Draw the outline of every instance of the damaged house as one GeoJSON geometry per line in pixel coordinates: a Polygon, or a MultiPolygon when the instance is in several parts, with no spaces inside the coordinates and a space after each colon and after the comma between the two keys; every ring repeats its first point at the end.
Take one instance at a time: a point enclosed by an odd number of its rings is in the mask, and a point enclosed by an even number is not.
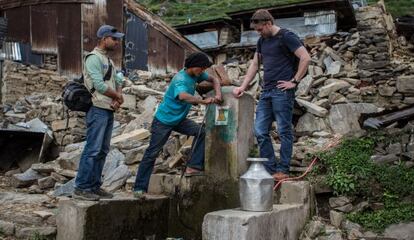
{"type": "Polygon", "coordinates": [[[181,68],[185,55],[199,49],[155,16],[133,0],[117,1],[86,0],[50,1],[14,1],[0,1],[0,34],[5,41],[2,51],[3,58],[37,66],[54,65],[48,67],[53,70],[57,70],[60,74],[71,77],[80,75],[82,64],[82,54],[91,50],[95,47],[97,42],[96,31],[101,24],[110,24],[125,32],[124,47],[121,51],[116,51],[112,57],[117,67],[129,71],[135,69],[146,70],[159,73],[174,72],[181,68]],[[5,26],[6,30],[2,30],[1,26],[5,26]]]}
{"type": "MultiPolygon", "coordinates": [[[[14,0],[0,0],[0,69],[1,103],[5,117],[12,119],[10,123],[6,121],[0,127],[0,156],[16,151],[26,149],[30,152],[35,152],[34,162],[40,161],[45,155],[42,142],[49,143],[50,133],[45,135],[47,126],[51,127],[54,132],[54,137],[59,143],[74,142],[81,140],[84,135],[84,131],[79,130],[75,133],[57,135],[55,130],[65,129],[65,124],[53,124],[57,120],[64,121],[63,110],[58,100],[64,85],[69,79],[81,76],[83,54],[93,50],[97,43],[96,32],[100,25],[107,24],[112,25],[126,33],[122,46],[119,50],[112,53],[112,57],[118,70],[122,70],[128,74],[138,70],[149,71],[153,74],[165,74],[178,71],[182,66],[185,56],[194,51],[199,51],[198,47],[186,39],[178,32],[167,25],[157,16],[149,12],[134,0],[114,1],[92,0],[43,0],[38,1],[14,0]],[[41,119],[45,124],[34,129],[28,124],[15,128],[15,123],[28,121],[37,116],[34,112],[29,118],[26,114],[29,110],[27,106],[41,106],[42,114],[41,119]],[[49,100],[31,96],[35,94],[49,94],[49,100]],[[10,149],[6,144],[10,141],[23,144],[14,144],[16,149],[10,149]],[[34,146],[26,142],[39,142],[34,146]],[[67,137],[79,136],[68,141],[67,137]]],[[[80,119],[71,118],[69,122],[70,127],[83,125],[80,115],[80,119]]],[[[127,99],[132,109],[138,105],[135,97],[127,99]]],[[[0,164],[1,169],[9,169],[11,162],[0,164]]],[[[25,158],[17,153],[15,159],[7,158],[13,160],[25,158]]],[[[40,124],[35,122],[36,127],[40,124]]]]}
{"type": "MultiPolygon", "coordinates": [[[[320,36],[333,34],[339,30],[348,30],[356,25],[356,21],[352,2],[349,0],[317,0],[315,1],[298,1],[294,3],[270,6],[266,9],[273,15],[278,26],[289,29],[294,32],[303,39],[307,36],[320,36]]],[[[239,54],[243,49],[255,49],[259,34],[250,28],[250,18],[257,9],[249,9],[235,12],[227,12],[228,19],[217,19],[175,26],[175,28],[207,53],[214,57],[216,63],[221,63],[227,59],[239,54]]]]}

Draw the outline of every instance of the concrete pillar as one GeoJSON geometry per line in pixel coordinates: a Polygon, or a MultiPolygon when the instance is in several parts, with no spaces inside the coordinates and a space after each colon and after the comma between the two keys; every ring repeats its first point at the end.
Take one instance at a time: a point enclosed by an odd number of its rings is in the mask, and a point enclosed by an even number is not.
{"type": "Polygon", "coordinates": [[[220,179],[229,179],[237,181],[239,176],[247,170],[247,165],[246,160],[254,142],[253,126],[254,118],[254,110],[255,102],[253,97],[246,93],[240,98],[235,98],[232,93],[234,87],[224,86],[222,92],[224,101],[221,106],[211,105],[208,110],[206,121],[206,148],[205,169],[207,175],[220,179]]]}
{"type": "Polygon", "coordinates": [[[169,200],[165,196],[144,201],[130,198],[126,199],[104,200],[96,202],[89,201],[63,200],[59,202],[59,212],[57,216],[57,230],[58,228],[57,240],[77,240],[98,239],[102,240],[125,239],[163,239],[167,238],[168,228],[169,200]]]}

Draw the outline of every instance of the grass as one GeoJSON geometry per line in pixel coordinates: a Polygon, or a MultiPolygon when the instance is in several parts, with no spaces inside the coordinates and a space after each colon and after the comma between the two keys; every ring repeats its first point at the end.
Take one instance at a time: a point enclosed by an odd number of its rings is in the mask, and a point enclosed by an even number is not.
{"type": "Polygon", "coordinates": [[[402,138],[398,134],[392,136],[377,133],[360,139],[347,139],[338,147],[330,151],[318,154],[322,163],[317,167],[319,174],[326,174],[326,183],[334,189],[334,193],[338,195],[346,195],[356,199],[363,199],[372,203],[382,203],[384,208],[376,211],[369,209],[362,212],[349,214],[347,217],[352,221],[359,223],[367,229],[377,231],[381,231],[390,224],[414,220],[414,202],[411,201],[414,191],[414,169],[405,167],[401,162],[399,165],[378,165],[373,163],[369,156],[373,155],[375,146],[379,143],[387,143],[397,142],[402,138]]]}
{"type": "Polygon", "coordinates": [[[307,0],[258,0],[254,1],[240,0],[200,0],[189,3],[175,1],[151,0],[143,0],[139,2],[145,5],[151,11],[161,16],[163,20],[172,25],[186,24],[188,19],[191,19],[191,23],[222,18],[229,19],[225,12],[230,12],[249,9],[263,7],[309,1],[307,0]]]}
{"type": "Polygon", "coordinates": [[[356,222],[364,226],[365,228],[373,230],[377,232],[380,232],[388,226],[392,224],[403,222],[408,222],[414,220],[414,204],[402,204],[395,207],[390,208],[390,207],[376,211],[371,211],[360,213],[349,214],[347,217],[350,221],[356,222]]]}
{"type": "MultiPolygon", "coordinates": [[[[405,15],[413,15],[414,17],[414,0],[384,0],[388,12],[390,12],[394,18],[399,17],[405,15]]],[[[368,0],[368,3],[371,4],[378,2],[379,1],[373,0],[368,0]]]]}
{"type": "MultiPolygon", "coordinates": [[[[161,16],[163,20],[172,25],[186,24],[189,18],[192,23],[202,21],[222,18],[226,19],[230,18],[226,14],[226,12],[230,12],[255,8],[295,3],[309,1],[307,0],[258,0],[254,1],[246,0],[193,0],[192,3],[188,3],[176,0],[136,0],[140,3],[146,6],[151,11],[161,16]]],[[[388,10],[394,17],[402,16],[408,14],[414,15],[414,0],[385,0],[385,3],[388,10]]],[[[369,4],[377,3],[377,0],[368,0],[369,4]]]]}

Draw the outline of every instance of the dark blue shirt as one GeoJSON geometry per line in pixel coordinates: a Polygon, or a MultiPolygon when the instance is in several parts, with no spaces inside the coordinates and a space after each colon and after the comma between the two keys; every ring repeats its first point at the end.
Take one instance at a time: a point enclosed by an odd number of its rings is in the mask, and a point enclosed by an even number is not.
{"type": "Polygon", "coordinates": [[[262,82],[263,89],[269,89],[274,88],[279,80],[283,80],[287,81],[291,80],[294,76],[296,72],[295,66],[294,53],[299,47],[303,46],[299,38],[292,32],[285,30],[280,30],[276,35],[268,38],[262,38],[258,40],[257,51],[261,56],[261,62],[264,68],[263,84],[262,82]]]}

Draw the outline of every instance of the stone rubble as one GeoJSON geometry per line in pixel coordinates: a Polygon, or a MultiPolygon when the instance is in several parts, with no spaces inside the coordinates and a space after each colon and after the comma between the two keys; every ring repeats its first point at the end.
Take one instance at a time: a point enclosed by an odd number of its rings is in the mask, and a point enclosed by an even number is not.
{"type": "MultiPolygon", "coordinates": [[[[310,50],[312,61],[307,75],[297,87],[295,112],[298,118],[295,125],[296,141],[294,148],[291,171],[304,172],[309,164],[308,154],[312,155],[323,148],[333,136],[363,132],[358,121],[362,114],[377,113],[385,109],[404,108],[414,103],[414,65],[411,57],[404,54],[412,47],[408,44],[401,46],[391,31],[385,14],[380,7],[373,6],[356,10],[358,26],[348,32],[341,32],[325,37],[307,37],[304,42],[310,50]]],[[[4,62],[3,75],[5,92],[2,96],[2,112],[0,116],[0,127],[5,130],[9,125],[40,118],[52,131],[59,153],[57,158],[47,163],[36,163],[22,174],[20,168],[10,169],[4,176],[0,176],[0,190],[13,188],[20,192],[14,194],[0,192],[0,211],[0,228],[6,236],[26,237],[36,231],[45,236],[56,234],[54,215],[49,214],[48,207],[54,209],[54,201],[71,196],[80,158],[85,142],[85,113],[66,111],[62,103],[61,89],[68,79],[57,74],[53,57],[44,68],[28,66],[9,61],[4,62]],[[21,218],[14,220],[11,205],[13,201],[24,210],[15,213],[21,218]],[[28,203],[20,200],[31,199],[28,203]]],[[[135,179],[136,170],[149,143],[150,127],[155,109],[160,102],[173,75],[158,76],[148,72],[138,70],[130,74],[124,89],[125,103],[116,114],[110,152],[107,158],[103,174],[103,188],[111,192],[129,191],[135,179]]],[[[342,196],[330,199],[330,222],[316,218],[310,222],[301,239],[355,239],[373,235],[344,219],[346,213],[360,210],[367,206],[367,202],[357,202],[342,196]]],[[[406,166],[414,167],[414,125],[403,129],[389,128],[390,134],[400,134],[405,141],[401,143],[391,143],[386,146],[376,146],[372,161],[378,164],[396,164],[402,160],[406,166]]],[[[154,172],[178,174],[191,149],[192,139],[174,132],[157,159],[154,172]]],[[[215,66],[212,73],[221,79],[222,83],[240,86],[249,66],[248,57],[242,56],[243,61],[215,66]]],[[[205,107],[194,106],[188,117],[201,123],[205,107]]],[[[259,87],[257,75],[249,91],[257,95],[259,87]]],[[[277,133],[272,131],[276,154],[280,148],[277,133]]],[[[316,191],[329,192],[323,185],[316,191]]],[[[369,203],[370,208],[376,208],[375,203],[369,203]]]]}

